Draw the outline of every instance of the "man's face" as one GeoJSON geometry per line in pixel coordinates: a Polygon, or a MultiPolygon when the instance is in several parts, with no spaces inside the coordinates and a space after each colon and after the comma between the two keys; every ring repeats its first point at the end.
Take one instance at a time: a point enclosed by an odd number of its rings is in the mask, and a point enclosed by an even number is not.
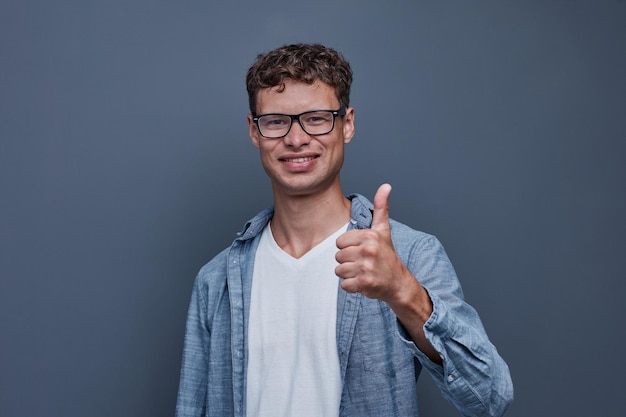
{"type": "MultiPolygon", "coordinates": [[[[347,108],[345,116],[336,117],[333,131],[323,135],[315,136],[307,134],[295,119],[286,137],[271,139],[261,136],[250,114],[248,118],[249,132],[253,144],[259,149],[263,166],[272,182],[274,193],[289,196],[300,196],[321,193],[335,187],[340,187],[339,174],[344,159],[344,146],[352,139],[354,132],[354,108],[347,108]]],[[[322,82],[316,82],[311,85],[286,79],[285,88],[282,92],[276,87],[261,90],[256,97],[257,115],[272,113],[297,114],[313,110],[337,110],[340,106],[333,88],[322,82]]]]}

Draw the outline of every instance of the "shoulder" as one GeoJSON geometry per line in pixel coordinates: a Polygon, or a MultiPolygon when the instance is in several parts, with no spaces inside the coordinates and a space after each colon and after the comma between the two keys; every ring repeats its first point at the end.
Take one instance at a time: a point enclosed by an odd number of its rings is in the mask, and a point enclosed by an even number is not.
{"type": "Polygon", "coordinates": [[[432,235],[424,232],[413,228],[405,224],[390,218],[390,224],[392,236],[392,239],[400,241],[411,241],[415,242],[420,241],[426,239],[437,239],[432,235]]]}
{"type": "Polygon", "coordinates": [[[226,269],[228,254],[230,247],[223,250],[202,267],[199,271],[197,277],[197,284],[200,286],[206,286],[226,279],[226,269]]]}
{"type": "Polygon", "coordinates": [[[200,269],[199,275],[205,276],[209,276],[216,272],[216,271],[220,271],[224,269],[227,261],[228,254],[230,247],[224,249],[219,253],[215,256],[200,269]]]}
{"type": "Polygon", "coordinates": [[[211,282],[216,280],[225,279],[227,270],[228,258],[231,250],[235,247],[241,244],[247,248],[261,233],[273,215],[273,209],[269,208],[262,211],[245,223],[241,231],[237,232],[237,237],[230,245],[215,256],[201,268],[198,274],[198,279],[204,282],[211,282]]]}
{"type": "Polygon", "coordinates": [[[411,253],[423,251],[429,248],[441,247],[441,244],[435,236],[415,229],[407,225],[392,219],[390,219],[391,234],[395,249],[401,257],[410,255],[411,253]]]}
{"type": "MultiPolygon", "coordinates": [[[[402,260],[406,260],[411,257],[417,251],[418,253],[426,251],[443,252],[441,244],[435,236],[415,229],[391,218],[390,223],[392,238],[396,251],[402,260]]],[[[356,228],[362,229],[371,227],[373,208],[372,203],[366,198],[359,194],[353,194],[348,197],[352,202],[352,209],[351,216],[356,228]]]]}
{"type": "Polygon", "coordinates": [[[396,252],[400,258],[411,271],[417,276],[422,278],[421,283],[430,285],[426,277],[442,277],[451,278],[456,282],[456,274],[448,256],[442,244],[436,236],[414,229],[406,225],[396,221],[390,220],[392,239],[396,252]]]}
{"type": "Polygon", "coordinates": [[[273,209],[266,209],[258,214],[250,220],[246,222],[242,230],[237,233],[237,237],[228,247],[224,249],[203,266],[198,273],[196,282],[198,286],[220,287],[224,285],[227,279],[229,257],[234,256],[247,259],[255,252],[258,241],[263,231],[273,215],[273,209]]]}

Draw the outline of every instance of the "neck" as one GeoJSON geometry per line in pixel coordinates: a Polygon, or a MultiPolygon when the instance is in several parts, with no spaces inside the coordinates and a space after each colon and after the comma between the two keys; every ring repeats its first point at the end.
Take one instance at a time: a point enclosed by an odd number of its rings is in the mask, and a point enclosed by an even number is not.
{"type": "Polygon", "coordinates": [[[321,194],[302,196],[294,196],[274,195],[275,210],[271,225],[274,239],[281,248],[295,258],[299,258],[310,250],[349,221],[350,215],[351,202],[344,196],[340,188],[336,187],[321,194]]]}

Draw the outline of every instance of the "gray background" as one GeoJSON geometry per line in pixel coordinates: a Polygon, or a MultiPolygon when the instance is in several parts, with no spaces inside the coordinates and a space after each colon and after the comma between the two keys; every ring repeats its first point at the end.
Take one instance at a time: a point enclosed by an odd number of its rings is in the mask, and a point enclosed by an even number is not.
{"type": "MultiPolygon", "coordinates": [[[[256,53],[293,41],[321,41],[342,51],[354,67],[353,104],[357,113],[357,136],[349,146],[343,177],[345,192],[359,192],[371,198],[381,181],[393,183],[391,213],[397,219],[441,238],[462,280],[467,299],[479,310],[490,336],[511,368],[517,398],[506,416],[625,416],[624,270],[626,266],[624,141],[626,129],[626,1],[447,2],[396,0],[222,2],[125,0],[89,1],[2,0],[0,10],[0,417],[114,416],[171,416],[174,409],[187,304],[196,271],[231,240],[245,220],[270,203],[270,188],[246,133],[247,100],[243,78],[256,53]]],[[[421,414],[440,417],[456,415],[424,376],[421,381],[421,414]]]]}

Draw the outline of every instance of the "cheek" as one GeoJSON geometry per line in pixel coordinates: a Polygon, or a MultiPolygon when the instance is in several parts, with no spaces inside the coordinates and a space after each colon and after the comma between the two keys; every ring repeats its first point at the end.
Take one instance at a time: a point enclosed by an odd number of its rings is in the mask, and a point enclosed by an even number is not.
{"type": "Polygon", "coordinates": [[[344,152],[345,148],[345,144],[342,140],[342,138],[337,138],[336,142],[334,146],[334,151],[337,155],[345,153],[344,152]]]}
{"type": "Polygon", "coordinates": [[[269,163],[275,159],[275,158],[272,157],[274,148],[263,142],[260,142],[258,147],[259,153],[259,154],[264,165],[269,163]]]}

